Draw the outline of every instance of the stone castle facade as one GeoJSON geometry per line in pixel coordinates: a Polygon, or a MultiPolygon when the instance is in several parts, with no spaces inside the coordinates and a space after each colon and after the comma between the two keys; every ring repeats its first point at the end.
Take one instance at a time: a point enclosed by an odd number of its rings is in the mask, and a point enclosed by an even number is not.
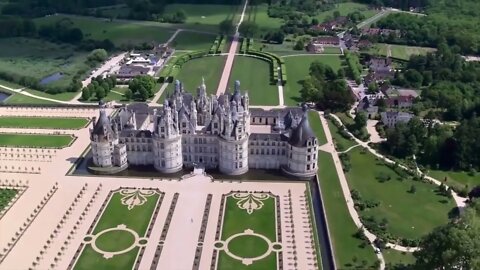
{"type": "Polygon", "coordinates": [[[99,118],[94,120],[93,127],[90,131],[93,165],[106,171],[120,171],[131,165],[153,165],[156,170],[163,173],[175,173],[186,167],[203,166],[207,169],[217,169],[222,173],[230,175],[238,175],[246,173],[249,169],[280,169],[286,174],[298,177],[310,177],[315,175],[317,170],[318,148],[318,141],[310,127],[305,107],[267,110],[250,108],[248,93],[241,94],[240,83],[236,80],[233,93],[208,96],[204,82],[198,87],[196,96],[184,91],[182,84],[176,80],[174,92],[167,95],[163,107],[153,108],[144,103],[137,103],[120,108],[113,117],[108,117],[102,103],[99,118]]]}

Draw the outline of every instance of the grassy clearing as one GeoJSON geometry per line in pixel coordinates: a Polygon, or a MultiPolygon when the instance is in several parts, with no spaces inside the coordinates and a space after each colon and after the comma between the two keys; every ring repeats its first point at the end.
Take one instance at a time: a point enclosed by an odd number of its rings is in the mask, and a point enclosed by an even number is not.
{"type": "Polygon", "coordinates": [[[239,7],[235,5],[219,5],[197,4],[168,4],[165,9],[164,14],[173,13],[179,10],[183,10],[187,16],[186,24],[192,24],[209,25],[216,26],[222,21],[226,19],[233,19],[239,7]]]}
{"type": "Polygon", "coordinates": [[[385,219],[387,223],[386,229],[392,236],[410,239],[417,239],[432,231],[437,226],[448,223],[448,214],[455,206],[453,200],[437,193],[437,187],[432,184],[407,179],[404,175],[400,175],[392,169],[376,159],[373,155],[356,148],[349,152],[351,168],[346,174],[350,188],[358,191],[361,197],[363,202],[370,201],[379,203],[378,207],[368,208],[360,213],[362,217],[374,217],[379,222],[385,219]],[[391,179],[383,182],[379,181],[380,177],[391,179]],[[413,185],[416,190],[413,194],[410,190],[413,185]]]}
{"type": "Polygon", "coordinates": [[[470,189],[480,184],[480,176],[477,172],[475,175],[471,175],[467,172],[461,171],[448,171],[434,170],[430,170],[427,174],[440,181],[444,181],[446,177],[446,185],[450,186],[454,186],[460,189],[464,188],[466,185],[470,189]]]}
{"type": "MultiPolygon", "coordinates": [[[[175,80],[179,80],[183,85],[185,91],[196,95],[197,89],[202,84],[202,78],[204,78],[208,94],[214,94],[216,93],[226,57],[224,56],[209,56],[188,61],[183,65],[179,74],[175,78],[175,80]]],[[[174,91],[174,84],[172,83],[167,88],[164,93],[171,93],[174,91]]],[[[159,103],[163,103],[164,98],[159,99],[159,103]]],[[[166,97],[163,93],[162,97],[166,97]]]]}
{"type": "Polygon", "coordinates": [[[406,265],[415,263],[415,258],[412,253],[401,252],[396,250],[391,249],[387,249],[382,252],[386,262],[386,264],[396,265],[398,264],[402,264],[406,265]]]}
{"type": "Polygon", "coordinates": [[[388,55],[388,48],[390,45],[391,55],[392,57],[401,59],[405,60],[409,60],[411,55],[424,55],[428,53],[428,52],[432,52],[436,50],[435,48],[423,47],[400,45],[388,44],[378,43],[373,46],[370,50],[370,52],[377,55],[386,56],[388,55]]]}
{"type": "Polygon", "coordinates": [[[324,52],[323,50],[322,54],[340,54],[342,53],[339,47],[324,47],[324,52]]]}
{"type": "Polygon", "coordinates": [[[357,144],[356,142],[351,139],[348,139],[343,136],[342,135],[339,128],[331,121],[333,120],[328,119],[328,125],[337,151],[343,151],[357,144]]]}
{"type": "Polygon", "coordinates": [[[32,105],[41,104],[46,105],[53,104],[57,104],[56,102],[48,101],[30,97],[5,89],[1,87],[0,86],[0,91],[11,95],[2,102],[0,102],[1,103],[8,105],[23,104],[34,104],[32,105]]]}
{"type": "Polygon", "coordinates": [[[8,116],[4,116],[0,118],[0,127],[17,128],[33,128],[56,129],[79,129],[85,127],[89,120],[85,118],[77,118],[55,117],[24,117],[8,116]]]}
{"type": "Polygon", "coordinates": [[[247,10],[246,16],[246,20],[254,22],[259,26],[260,32],[266,32],[270,30],[275,30],[280,28],[283,24],[283,20],[278,18],[273,18],[268,16],[268,4],[263,4],[261,5],[250,5],[247,10]]]}
{"type": "Polygon", "coordinates": [[[173,33],[174,33],[175,29],[155,22],[143,22],[123,21],[119,20],[111,21],[109,19],[86,17],[67,15],[56,15],[54,16],[44,17],[36,19],[35,22],[40,26],[46,24],[52,24],[64,20],[68,20],[76,27],[80,28],[84,34],[84,39],[92,39],[99,40],[110,39],[116,46],[140,44],[146,42],[153,42],[162,43],[166,42],[173,33]]]}
{"type": "Polygon", "coordinates": [[[231,86],[233,91],[234,81],[239,80],[241,83],[241,89],[248,91],[251,105],[279,105],[278,96],[278,89],[276,85],[270,85],[270,74],[271,64],[268,62],[257,58],[242,56],[237,56],[234,61],[232,71],[230,75],[229,86],[231,86]]]}
{"type": "Polygon", "coordinates": [[[287,73],[288,79],[287,84],[284,88],[284,97],[286,105],[294,106],[301,102],[300,96],[301,82],[305,77],[309,75],[309,68],[311,63],[315,61],[319,61],[326,64],[331,66],[335,70],[340,69],[342,65],[342,61],[340,56],[334,55],[306,55],[302,56],[293,56],[284,58],[286,63],[287,73]]]}
{"type": "Polygon", "coordinates": [[[374,10],[368,8],[368,5],[357,3],[349,2],[345,2],[347,3],[338,3],[335,8],[324,12],[319,13],[316,17],[321,23],[329,18],[333,18],[333,14],[335,11],[339,11],[341,16],[345,16],[353,12],[358,11],[364,15],[367,18],[371,17],[378,13],[378,11],[374,10]]]}
{"type": "MultiPolygon", "coordinates": [[[[137,232],[140,237],[144,236],[150,223],[150,218],[153,214],[160,195],[156,194],[149,196],[144,204],[128,210],[127,206],[122,204],[121,200],[123,196],[119,193],[114,193],[111,199],[92,233],[94,235],[104,230],[115,227],[123,223],[128,228],[137,232]]],[[[127,269],[132,268],[135,262],[139,248],[137,247],[128,252],[113,257],[107,260],[103,256],[92,249],[91,245],[86,245],[79,257],[74,267],[75,270],[100,269],[127,269]]],[[[128,243],[129,239],[123,231],[114,231],[118,233],[109,233],[108,237],[100,237],[96,240],[96,244],[111,251],[116,251],[123,250],[128,243]]]]}
{"type": "Polygon", "coordinates": [[[212,44],[215,39],[215,35],[206,34],[193,32],[181,31],[175,38],[172,43],[172,46],[180,50],[208,50],[212,44]]]}
{"type": "MultiPolygon", "coordinates": [[[[272,197],[262,201],[264,204],[262,208],[255,210],[252,214],[248,214],[245,209],[240,209],[237,205],[238,200],[230,196],[226,198],[225,215],[223,219],[223,223],[221,240],[225,240],[235,234],[244,232],[246,229],[250,229],[257,233],[266,237],[273,242],[277,242],[276,231],[276,210],[275,203],[276,199],[272,197]]],[[[269,270],[277,269],[277,261],[275,252],[273,252],[265,258],[255,262],[249,266],[245,265],[240,261],[234,259],[229,256],[223,251],[220,251],[217,268],[224,270],[241,270],[245,269],[252,270],[269,270]]],[[[243,236],[236,241],[230,242],[229,247],[230,251],[235,252],[234,254],[243,257],[254,257],[262,255],[265,251],[264,241],[254,236],[243,236]]]]}
{"type": "Polygon", "coordinates": [[[77,93],[75,92],[67,92],[55,94],[51,94],[36,90],[31,89],[27,89],[23,91],[37,96],[53,99],[63,101],[69,101],[75,97],[77,93]]]}
{"type": "Polygon", "coordinates": [[[1,189],[0,190],[0,211],[2,211],[16,195],[19,191],[20,190],[14,189],[9,189],[3,188],[1,189]]]}
{"type": "Polygon", "coordinates": [[[56,81],[46,84],[49,86],[65,86],[71,83],[73,77],[78,71],[90,69],[85,63],[88,53],[75,51],[74,47],[69,45],[60,45],[37,39],[23,38],[5,38],[0,40],[0,71],[34,78],[39,80],[56,73],[62,73],[63,77],[56,81]]]}
{"type": "Polygon", "coordinates": [[[318,165],[319,169],[318,174],[323,200],[326,210],[326,214],[332,243],[335,254],[335,261],[339,269],[354,269],[354,264],[353,259],[356,258],[360,261],[365,260],[368,265],[374,265],[376,258],[373,249],[370,245],[361,244],[363,241],[353,236],[358,230],[350,216],[343,195],[338,176],[335,170],[333,158],[330,153],[319,151],[319,156],[318,165]]]}
{"type": "Polygon", "coordinates": [[[327,143],[326,135],[325,134],[318,112],[314,111],[309,111],[309,121],[311,126],[317,137],[318,141],[318,145],[322,145],[327,143]]]}
{"type": "Polygon", "coordinates": [[[63,148],[67,146],[72,142],[73,138],[71,135],[51,135],[29,134],[18,134],[0,133],[0,146],[15,147],[21,147],[44,148],[63,148]]]}

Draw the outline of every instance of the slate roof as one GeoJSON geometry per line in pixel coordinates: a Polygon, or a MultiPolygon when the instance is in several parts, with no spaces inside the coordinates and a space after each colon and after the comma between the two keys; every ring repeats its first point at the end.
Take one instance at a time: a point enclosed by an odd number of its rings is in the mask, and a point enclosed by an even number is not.
{"type": "Polygon", "coordinates": [[[301,121],[298,125],[293,131],[290,137],[289,142],[292,146],[300,147],[304,147],[307,145],[307,141],[312,138],[316,137],[313,131],[310,126],[307,115],[305,113],[301,121]]]}

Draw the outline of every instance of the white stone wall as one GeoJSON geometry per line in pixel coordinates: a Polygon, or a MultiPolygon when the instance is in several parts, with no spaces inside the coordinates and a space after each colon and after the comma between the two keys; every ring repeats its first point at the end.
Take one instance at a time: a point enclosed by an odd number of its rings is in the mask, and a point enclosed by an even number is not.
{"type": "Polygon", "coordinates": [[[287,146],[285,142],[267,141],[249,141],[249,167],[255,169],[278,169],[282,166],[287,165],[287,146]]]}
{"type": "Polygon", "coordinates": [[[112,157],[113,147],[110,142],[98,142],[92,141],[91,145],[92,149],[92,152],[93,162],[96,166],[103,167],[111,167],[112,165],[112,157]]]}
{"type": "Polygon", "coordinates": [[[156,137],[153,140],[153,155],[152,159],[155,169],[161,172],[166,173],[171,173],[176,172],[181,170],[183,165],[182,152],[182,144],[181,137],[182,136],[178,135],[174,137],[169,139],[164,139],[156,137]]]}
{"type": "Polygon", "coordinates": [[[222,139],[219,140],[219,168],[220,172],[231,175],[239,175],[247,172],[249,167],[248,166],[248,137],[244,137],[246,138],[236,141],[229,141],[222,139]]]}
{"type": "Polygon", "coordinates": [[[182,135],[182,145],[183,163],[185,167],[192,167],[196,164],[203,164],[207,168],[217,168],[219,161],[219,140],[218,136],[210,135],[182,135]]]}
{"type": "Polygon", "coordinates": [[[315,174],[317,170],[318,152],[316,138],[308,141],[307,147],[300,147],[290,146],[287,152],[288,157],[288,161],[287,165],[286,170],[295,174],[302,174],[306,176],[315,174]]]}

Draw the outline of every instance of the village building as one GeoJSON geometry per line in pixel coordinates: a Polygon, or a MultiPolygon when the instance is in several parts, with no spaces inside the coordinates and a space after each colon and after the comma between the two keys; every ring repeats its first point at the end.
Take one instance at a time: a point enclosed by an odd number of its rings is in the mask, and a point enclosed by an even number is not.
{"type": "Polygon", "coordinates": [[[324,47],[335,47],[340,45],[340,39],[339,37],[327,36],[322,36],[318,37],[312,38],[307,46],[307,50],[312,53],[321,53],[324,51],[324,47]]]}
{"type": "Polygon", "coordinates": [[[415,115],[409,113],[396,111],[386,111],[388,112],[383,112],[380,114],[382,123],[389,128],[393,128],[394,127],[399,123],[408,123],[414,116],[415,115]]]}

